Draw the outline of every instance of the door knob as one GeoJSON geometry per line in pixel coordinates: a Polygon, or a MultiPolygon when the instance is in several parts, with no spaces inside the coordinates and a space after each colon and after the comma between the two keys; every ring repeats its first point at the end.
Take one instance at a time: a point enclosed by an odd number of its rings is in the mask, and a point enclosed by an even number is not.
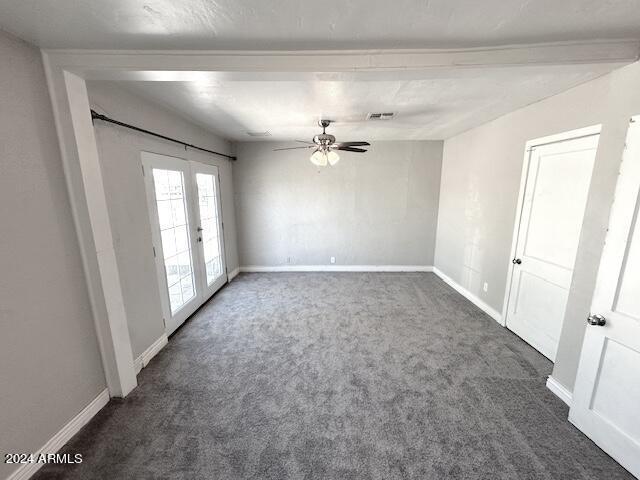
{"type": "Polygon", "coordinates": [[[518,258],[514,258],[512,261],[513,264],[518,264],[519,266],[522,262],[522,260],[518,258]]]}
{"type": "Polygon", "coordinates": [[[203,228],[199,226],[197,228],[197,232],[199,232],[203,231],[203,228]]]}
{"type": "Polygon", "coordinates": [[[597,314],[593,314],[588,317],[587,321],[589,325],[598,326],[604,326],[606,323],[606,318],[601,315],[597,314]]]}

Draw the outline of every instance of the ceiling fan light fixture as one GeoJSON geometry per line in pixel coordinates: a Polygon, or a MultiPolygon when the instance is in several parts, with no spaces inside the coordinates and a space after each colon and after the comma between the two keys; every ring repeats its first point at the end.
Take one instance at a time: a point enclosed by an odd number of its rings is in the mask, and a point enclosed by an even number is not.
{"type": "Polygon", "coordinates": [[[325,152],[319,149],[318,149],[311,155],[310,160],[313,164],[322,167],[326,166],[328,162],[328,160],[327,156],[325,152]]]}
{"type": "Polygon", "coordinates": [[[333,166],[338,163],[340,159],[339,155],[334,151],[330,150],[327,154],[327,158],[329,165],[333,166]]]}

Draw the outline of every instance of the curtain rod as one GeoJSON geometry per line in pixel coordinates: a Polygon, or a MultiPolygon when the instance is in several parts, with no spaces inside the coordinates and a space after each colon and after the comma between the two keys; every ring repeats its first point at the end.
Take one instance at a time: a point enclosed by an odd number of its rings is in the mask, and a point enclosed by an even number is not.
{"type": "Polygon", "coordinates": [[[91,115],[92,121],[99,120],[117,125],[126,128],[157,137],[169,141],[191,148],[209,153],[215,155],[221,156],[233,161],[237,160],[237,157],[197,146],[160,134],[138,127],[119,121],[98,113],[91,108],[91,115]]]}

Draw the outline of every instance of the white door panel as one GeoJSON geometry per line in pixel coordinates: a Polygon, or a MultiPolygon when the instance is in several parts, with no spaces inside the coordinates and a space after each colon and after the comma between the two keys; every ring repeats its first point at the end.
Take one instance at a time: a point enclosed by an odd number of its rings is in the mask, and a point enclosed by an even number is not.
{"type": "Polygon", "coordinates": [[[208,282],[202,238],[200,215],[204,207],[208,216],[215,220],[220,216],[219,185],[217,168],[173,157],[146,152],[141,153],[145,181],[159,286],[163,312],[167,333],[171,334],[227,280],[224,264],[224,247],[221,240],[216,251],[220,259],[215,282],[208,282]],[[207,178],[216,188],[201,194],[205,186],[197,182],[197,172],[206,172],[207,178]],[[207,199],[208,192],[212,194],[216,201],[207,199]]]}
{"type": "Polygon", "coordinates": [[[527,328],[538,331],[540,335],[545,335],[551,341],[559,337],[561,325],[556,319],[549,315],[549,311],[557,311],[564,310],[566,303],[566,295],[563,289],[541,277],[523,270],[516,273],[519,277],[513,313],[521,318],[527,328]],[[543,297],[545,301],[541,302],[539,297],[543,297]],[[528,292],[536,292],[536,295],[532,295],[528,292]]]}
{"type": "Polygon", "coordinates": [[[592,411],[606,421],[631,437],[636,439],[640,438],[640,415],[629,416],[629,412],[637,409],[640,404],[640,368],[629,370],[629,365],[640,365],[640,353],[626,345],[607,337],[604,342],[601,354],[600,371],[596,378],[596,382],[593,388],[593,398],[591,404],[592,411]]]}
{"type": "Polygon", "coordinates": [[[512,271],[506,321],[507,326],[550,359],[554,361],[569,292],[599,135],[593,135],[536,146],[531,149],[528,162],[514,259],[516,263],[512,271]]]}
{"type": "Polygon", "coordinates": [[[635,476],[640,477],[640,260],[640,229],[638,217],[640,206],[640,129],[637,122],[631,124],[602,257],[592,307],[592,314],[602,316],[605,320],[598,323],[598,318],[592,316],[584,339],[569,418],[572,422],[604,450],[617,460],[635,476]]]}
{"type": "Polygon", "coordinates": [[[590,181],[597,142],[597,135],[588,139],[571,140],[564,142],[535,148],[533,153],[534,161],[532,167],[537,169],[531,176],[532,193],[528,198],[530,205],[523,255],[540,260],[548,264],[572,270],[574,265],[590,181]]]}

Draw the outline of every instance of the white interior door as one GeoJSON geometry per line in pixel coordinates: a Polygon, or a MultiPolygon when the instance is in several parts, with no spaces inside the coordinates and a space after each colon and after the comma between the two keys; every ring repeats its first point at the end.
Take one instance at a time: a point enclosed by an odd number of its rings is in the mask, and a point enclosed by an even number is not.
{"type": "Polygon", "coordinates": [[[205,252],[203,248],[203,238],[211,239],[211,232],[200,230],[203,223],[209,231],[210,217],[216,219],[220,218],[219,183],[217,169],[181,159],[142,151],[142,159],[152,233],[153,247],[156,262],[158,282],[167,334],[171,334],[227,280],[224,264],[224,247],[220,237],[218,253],[221,271],[213,269],[215,280],[211,282],[205,262],[205,252]],[[206,175],[214,175],[214,191],[208,190],[207,178],[201,178],[199,183],[196,171],[206,175]],[[206,217],[204,224],[200,217],[202,211],[206,217]],[[215,201],[208,199],[211,193],[215,201]]]}
{"type": "Polygon", "coordinates": [[[631,124],[612,211],[592,306],[592,312],[583,345],[569,417],[570,421],[633,474],[640,479],[640,222],[638,218],[640,209],[640,127],[637,121],[631,124]]]}
{"type": "Polygon", "coordinates": [[[535,146],[530,151],[520,217],[507,306],[506,326],[554,362],[567,302],[597,147],[599,134],[535,146]]]}
{"type": "Polygon", "coordinates": [[[201,287],[208,298],[227,282],[225,259],[224,253],[223,228],[221,212],[220,185],[218,167],[203,164],[196,162],[191,162],[191,170],[195,184],[195,190],[197,197],[198,224],[196,229],[198,234],[197,239],[200,257],[201,276],[202,280],[201,287]]]}

